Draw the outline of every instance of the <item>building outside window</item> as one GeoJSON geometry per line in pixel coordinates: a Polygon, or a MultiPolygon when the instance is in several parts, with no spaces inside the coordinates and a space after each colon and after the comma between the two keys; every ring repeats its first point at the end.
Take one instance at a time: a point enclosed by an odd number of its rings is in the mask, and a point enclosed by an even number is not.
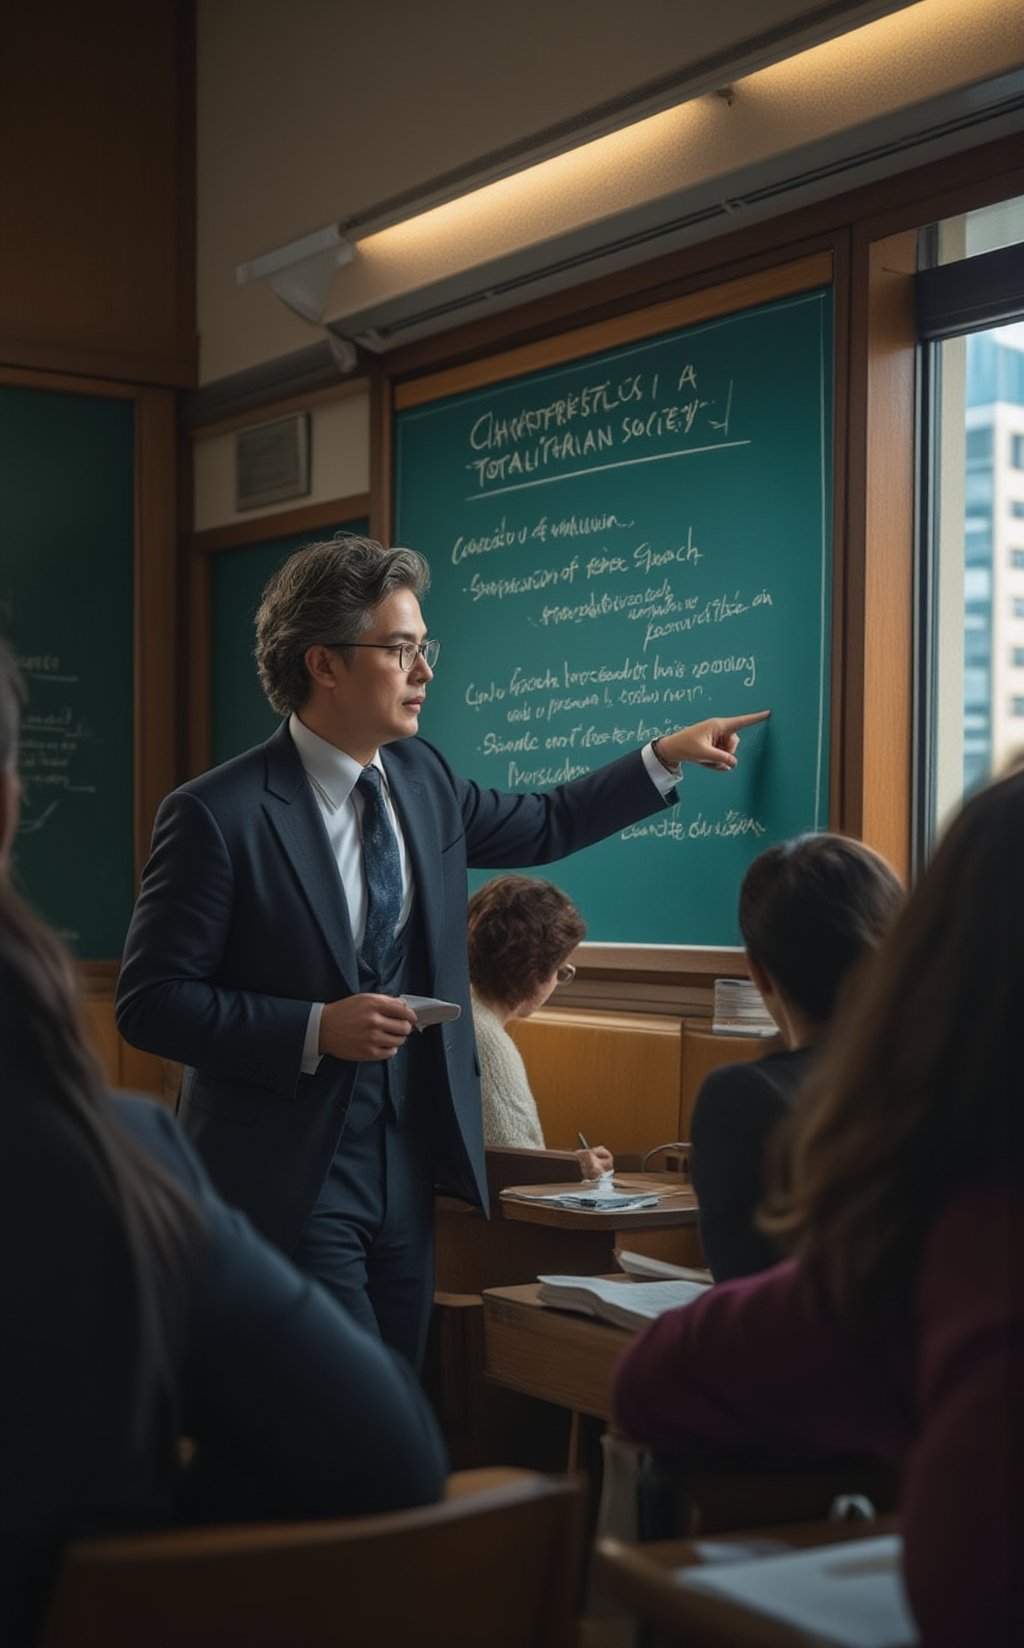
{"type": "MultiPolygon", "coordinates": [[[[933,419],[931,493],[934,499],[921,552],[926,571],[923,581],[930,604],[922,614],[922,704],[919,721],[922,762],[918,808],[918,849],[923,852],[963,795],[984,782],[1024,745],[1024,696],[1012,672],[1024,668],[1024,554],[1020,523],[1024,518],[1024,319],[1011,319],[978,331],[975,317],[956,335],[955,320],[925,343],[926,418],[933,419]]],[[[999,249],[1024,249],[1024,198],[965,215],[930,232],[932,265],[959,265],[962,290],[987,255],[999,249]]],[[[1024,290],[1018,312],[1024,314],[1024,290]]]]}

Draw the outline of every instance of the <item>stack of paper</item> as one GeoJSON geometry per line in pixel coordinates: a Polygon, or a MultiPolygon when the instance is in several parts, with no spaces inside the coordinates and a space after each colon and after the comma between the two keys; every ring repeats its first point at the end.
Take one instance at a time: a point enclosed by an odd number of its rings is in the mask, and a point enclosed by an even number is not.
{"type": "Polygon", "coordinates": [[[502,1199],[531,1203],[542,1202],[548,1206],[597,1212],[618,1212],[654,1208],[666,1192],[621,1192],[600,1187],[592,1182],[589,1188],[582,1188],[578,1191],[563,1190],[546,1192],[534,1192],[530,1190],[505,1189],[500,1192],[502,1199]]]}
{"type": "Polygon", "coordinates": [[[675,1570],[674,1578],[681,1587],[750,1610],[752,1616],[770,1616],[806,1633],[808,1641],[837,1648],[913,1648],[919,1639],[906,1602],[900,1571],[901,1543],[895,1535],[833,1544],[785,1555],[675,1570]]]}
{"type": "Polygon", "coordinates": [[[678,1279],[644,1283],[619,1282],[598,1277],[542,1275],[538,1277],[539,1286],[538,1297],[541,1304],[589,1315],[627,1329],[638,1328],[667,1311],[692,1302],[706,1291],[706,1284],[678,1279]]]}
{"type": "Polygon", "coordinates": [[[734,978],[718,978],[714,982],[713,1032],[722,1034],[766,1036],[777,1035],[777,1028],[766,1008],[758,990],[751,980],[734,978]]]}
{"type": "Polygon", "coordinates": [[[680,1265],[648,1255],[620,1249],[615,1256],[619,1267],[629,1276],[647,1280],[666,1280],[671,1279],[684,1280],[709,1285],[712,1281],[712,1273],[707,1269],[680,1265]]]}

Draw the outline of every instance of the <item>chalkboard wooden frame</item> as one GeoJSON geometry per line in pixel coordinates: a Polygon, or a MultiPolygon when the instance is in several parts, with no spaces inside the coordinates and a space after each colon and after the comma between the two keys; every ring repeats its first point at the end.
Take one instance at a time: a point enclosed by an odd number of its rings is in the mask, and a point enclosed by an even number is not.
{"type": "MultiPolygon", "coordinates": [[[[504,385],[518,377],[640,340],[835,284],[836,256],[830,247],[799,258],[522,345],[473,359],[459,365],[376,384],[373,404],[374,468],[374,521],[379,530],[389,527],[393,510],[394,414],[483,387],[504,385]]],[[[685,988],[724,973],[744,973],[743,950],[729,946],[690,946],[614,943],[586,943],[576,957],[591,980],[629,979],[650,987],[653,982],[685,988]]],[[[840,527],[842,493],[838,460],[834,460],[832,482],[833,577],[831,618],[830,725],[832,755],[829,782],[829,823],[837,815],[840,645],[843,590],[840,527]]],[[[838,412],[838,371],[832,382],[833,412],[838,412]]]]}
{"type": "MultiPolygon", "coordinates": [[[[167,619],[175,610],[177,597],[176,488],[174,457],[176,434],[175,393],[117,381],[102,381],[70,374],[0,367],[0,386],[129,402],[133,409],[134,458],[133,475],[133,618],[131,635],[133,735],[132,739],[133,805],[131,832],[134,877],[136,882],[148,851],[152,821],[160,801],[175,781],[177,682],[176,626],[167,619]]],[[[120,959],[82,957],[78,967],[87,996],[107,997],[114,986],[120,959]]]]}
{"type": "Polygon", "coordinates": [[[191,776],[208,769],[212,761],[212,732],[213,710],[211,657],[212,637],[211,617],[212,607],[211,591],[213,559],[220,552],[254,547],[278,538],[308,534],[311,541],[339,523],[369,517],[369,494],[362,493],[236,522],[194,534],[190,542],[188,562],[188,593],[190,684],[188,738],[188,763],[191,776]]]}

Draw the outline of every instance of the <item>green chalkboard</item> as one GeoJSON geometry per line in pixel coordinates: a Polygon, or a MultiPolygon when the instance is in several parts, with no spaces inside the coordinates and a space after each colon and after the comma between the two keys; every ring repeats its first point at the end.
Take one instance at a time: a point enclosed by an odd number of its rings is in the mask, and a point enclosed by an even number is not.
{"type": "Polygon", "coordinates": [[[579,903],[594,941],[713,946],[739,943],[735,895],[745,867],[770,841],[827,824],[829,696],[832,345],[830,288],[821,288],[398,412],[395,430],[396,538],[425,552],[434,574],[424,613],[443,650],[420,725],[464,775],[503,789],[535,789],[581,773],[667,730],[708,716],[772,708],[772,722],[745,734],[740,768],[729,776],[688,768],[676,808],[554,868],[549,874],[579,903]]]}
{"type": "Polygon", "coordinates": [[[133,902],[133,542],[134,442],[132,401],[0,386],[0,624],[19,658],[29,695],[22,723],[20,763],[24,787],[23,816],[15,845],[14,874],[19,889],[85,960],[118,959],[133,902]]]}
{"type": "Polygon", "coordinates": [[[259,684],[254,655],[254,623],[265,585],[292,552],[311,542],[329,538],[336,530],[363,534],[369,529],[366,519],[354,519],[304,534],[285,536],[214,553],[211,557],[210,594],[211,663],[211,757],[214,765],[267,739],[279,725],[279,718],[268,703],[259,684]]]}

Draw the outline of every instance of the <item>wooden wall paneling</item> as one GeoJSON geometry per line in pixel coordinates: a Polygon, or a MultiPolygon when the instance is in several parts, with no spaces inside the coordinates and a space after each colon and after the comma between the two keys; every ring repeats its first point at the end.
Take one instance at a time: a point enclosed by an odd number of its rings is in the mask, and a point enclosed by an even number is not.
{"type": "MultiPolygon", "coordinates": [[[[693,1112],[697,1096],[704,1079],[715,1070],[731,1063],[747,1062],[782,1048],[781,1038],[714,1034],[706,1021],[686,1020],[683,1031],[682,1072],[677,1139],[688,1142],[691,1137],[693,1112]]],[[[650,1166],[657,1168],[661,1165],[655,1160],[650,1166]]]]}
{"type": "Polygon", "coordinates": [[[677,1137],[682,1060],[682,1021],[670,1016],[554,1010],[539,1010],[527,1019],[511,1021],[508,1027],[524,1059],[549,1149],[575,1149],[579,1129],[592,1144],[602,1143],[618,1155],[641,1153],[652,1146],[677,1137]]]}
{"type": "Polygon", "coordinates": [[[186,387],[196,382],[194,186],[194,24],[192,0],[151,0],[143,7],[130,0],[52,0],[44,7],[9,7],[5,15],[0,94],[0,149],[18,159],[4,170],[4,237],[19,253],[0,262],[0,358],[14,365],[186,387]]]}
{"type": "Polygon", "coordinates": [[[850,557],[846,586],[847,683],[841,827],[877,848],[904,878],[910,867],[911,835],[916,334],[913,283],[917,252],[917,230],[907,231],[855,247],[853,266],[854,299],[851,320],[851,374],[847,480],[849,541],[860,551],[850,557]]]}
{"type": "Polygon", "coordinates": [[[152,825],[160,801],[176,784],[180,770],[178,746],[178,633],[179,621],[175,401],[170,391],[146,389],[136,399],[136,497],[134,694],[135,756],[135,856],[137,876],[148,855],[152,825]]]}
{"type": "Polygon", "coordinates": [[[84,993],[81,1005],[85,1029],[99,1057],[108,1082],[113,1087],[120,1086],[121,1060],[123,1045],[115,1025],[112,992],[113,986],[112,981],[104,994],[84,993]]]}
{"type": "Polygon", "coordinates": [[[382,543],[390,545],[393,529],[394,504],[393,493],[393,455],[392,446],[393,386],[390,378],[379,376],[372,379],[370,397],[370,474],[371,478],[370,533],[382,543]]]}

